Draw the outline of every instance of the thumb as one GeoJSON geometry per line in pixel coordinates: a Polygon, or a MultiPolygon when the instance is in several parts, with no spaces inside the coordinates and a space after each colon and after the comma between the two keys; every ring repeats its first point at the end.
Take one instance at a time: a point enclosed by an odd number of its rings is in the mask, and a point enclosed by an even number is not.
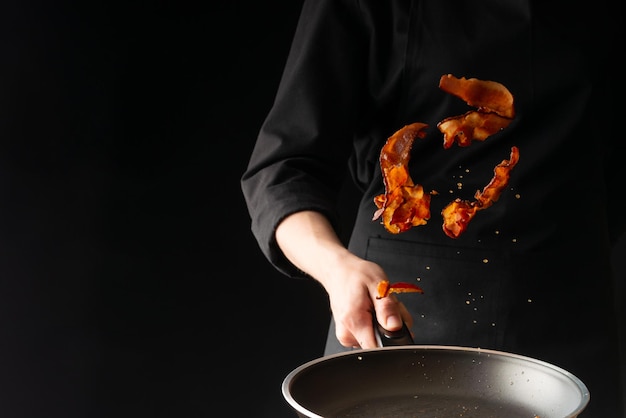
{"type": "Polygon", "coordinates": [[[385,329],[389,331],[396,331],[401,329],[403,325],[403,321],[401,315],[397,310],[396,306],[392,303],[386,303],[384,304],[379,304],[376,308],[376,318],[379,324],[385,329]]]}
{"type": "Polygon", "coordinates": [[[399,314],[393,313],[383,318],[383,320],[381,324],[385,329],[392,331],[398,330],[403,327],[402,326],[402,320],[399,314]]]}

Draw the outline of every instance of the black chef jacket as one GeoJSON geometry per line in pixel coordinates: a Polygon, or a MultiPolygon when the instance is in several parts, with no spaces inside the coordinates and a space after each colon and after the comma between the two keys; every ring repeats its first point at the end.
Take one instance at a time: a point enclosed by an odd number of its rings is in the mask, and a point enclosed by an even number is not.
{"type": "MultiPolygon", "coordinates": [[[[277,269],[292,277],[304,277],[281,253],[274,240],[275,227],[285,216],[300,210],[320,210],[339,228],[336,203],[346,165],[362,196],[349,245],[351,252],[380,264],[392,281],[417,281],[426,293],[399,295],[414,317],[415,343],[471,346],[515,352],[548,361],[571,371],[589,386],[592,399],[583,417],[621,417],[617,327],[610,267],[610,247],[624,230],[625,218],[616,204],[624,190],[622,161],[624,141],[619,122],[624,112],[623,68],[616,58],[624,49],[620,6],[601,0],[578,10],[565,1],[493,0],[476,1],[346,0],[306,0],[273,107],[263,125],[241,185],[252,218],[252,230],[266,256],[277,269]],[[381,146],[394,131],[411,122],[428,123],[427,137],[414,141],[409,167],[412,179],[433,194],[429,223],[394,236],[372,217],[376,209],[372,198],[385,191],[378,161],[381,146]],[[508,127],[484,141],[445,149],[436,122],[474,109],[437,86],[443,74],[499,81],[514,94],[516,116],[508,127]],[[501,198],[491,207],[478,213],[458,240],[448,237],[442,232],[440,210],[454,198],[470,199],[492,178],[494,166],[509,157],[512,146],[519,147],[519,161],[501,198]]],[[[344,350],[335,339],[331,323],[326,353],[344,350]]]]}

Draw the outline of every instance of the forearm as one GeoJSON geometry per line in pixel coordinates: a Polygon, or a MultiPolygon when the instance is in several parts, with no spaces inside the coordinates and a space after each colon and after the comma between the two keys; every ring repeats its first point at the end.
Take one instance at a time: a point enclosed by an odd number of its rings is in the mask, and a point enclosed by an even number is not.
{"type": "Polygon", "coordinates": [[[327,218],[319,212],[309,211],[301,211],[293,214],[284,219],[276,229],[276,241],[288,260],[305,273],[323,283],[327,277],[332,276],[330,271],[337,262],[346,257],[354,257],[344,246],[327,218]]]}
{"type": "Polygon", "coordinates": [[[359,346],[365,348],[377,347],[372,324],[372,311],[376,311],[378,320],[386,329],[397,330],[402,326],[402,317],[410,327],[412,320],[406,308],[393,297],[376,300],[377,284],[382,280],[388,279],[381,267],[374,263],[360,258],[348,251],[339,238],[328,220],[321,213],[310,211],[293,213],[281,222],[276,231],[276,240],[283,253],[294,265],[320,282],[329,294],[331,308],[336,322],[336,334],[339,341],[346,346],[359,346]]]}

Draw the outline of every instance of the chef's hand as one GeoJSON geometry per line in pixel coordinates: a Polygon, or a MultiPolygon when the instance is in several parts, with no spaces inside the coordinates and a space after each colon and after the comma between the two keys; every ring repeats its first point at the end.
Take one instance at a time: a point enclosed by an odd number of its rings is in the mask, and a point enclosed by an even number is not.
{"type": "Polygon", "coordinates": [[[376,348],[377,344],[373,326],[372,313],[375,312],[378,321],[386,330],[395,331],[401,329],[403,320],[410,329],[412,318],[403,304],[393,295],[376,300],[378,283],[382,280],[389,280],[381,267],[375,263],[360,258],[348,251],[340,240],[329,222],[322,214],[312,211],[304,211],[291,214],[279,224],[276,231],[276,240],[284,255],[296,266],[320,282],[328,294],[331,308],[336,325],[336,335],[340,343],[347,347],[376,348]]]}
{"type": "Polygon", "coordinates": [[[393,294],[381,299],[377,299],[377,286],[380,281],[388,279],[381,267],[373,262],[361,259],[351,254],[347,254],[336,263],[333,273],[323,279],[323,284],[329,296],[330,304],[335,322],[337,339],[344,346],[348,347],[373,348],[377,347],[375,331],[373,327],[372,312],[376,312],[376,318],[382,327],[390,331],[396,331],[401,329],[404,321],[410,329],[412,322],[412,318],[404,305],[393,294]]]}

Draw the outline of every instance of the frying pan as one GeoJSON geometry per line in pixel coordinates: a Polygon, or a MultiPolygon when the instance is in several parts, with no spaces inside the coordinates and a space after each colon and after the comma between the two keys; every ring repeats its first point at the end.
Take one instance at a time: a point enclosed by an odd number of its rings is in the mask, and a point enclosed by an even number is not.
{"type": "Polygon", "coordinates": [[[411,337],[384,335],[378,339],[382,347],[334,354],[310,361],[291,371],[282,382],[283,397],[301,418],[357,417],[484,418],[572,418],[581,413],[589,402],[590,394],[584,383],[568,371],[543,361],[507,352],[469,347],[407,344],[411,337]]]}

